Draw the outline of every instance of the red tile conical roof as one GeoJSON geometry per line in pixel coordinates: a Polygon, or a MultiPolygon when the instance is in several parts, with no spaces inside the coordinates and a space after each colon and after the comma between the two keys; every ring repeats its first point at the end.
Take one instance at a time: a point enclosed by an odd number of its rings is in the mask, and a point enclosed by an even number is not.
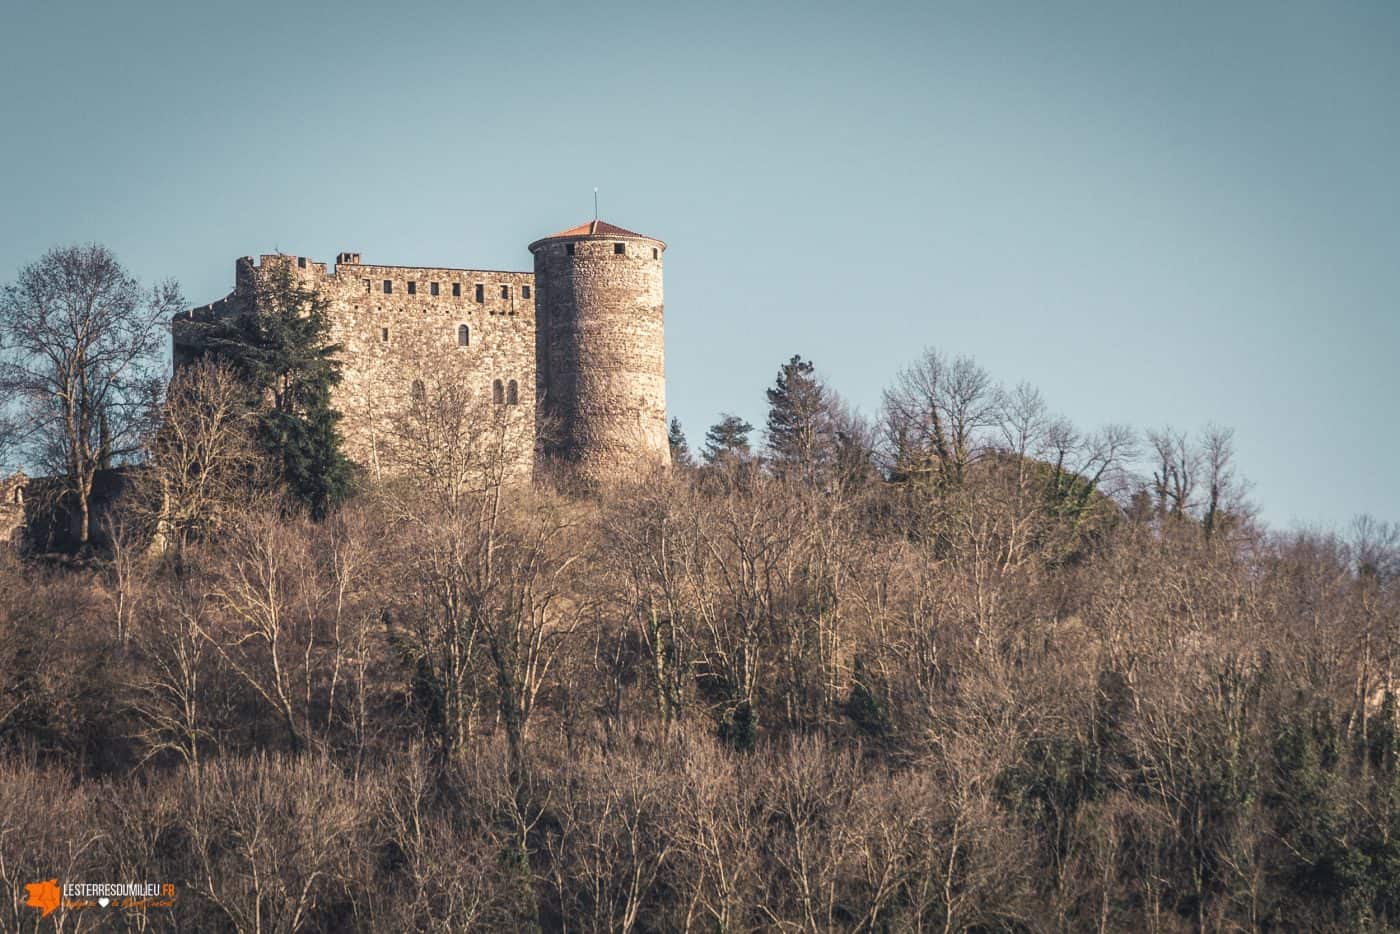
{"type": "Polygon", "coordinates": [[[643,235],[600,220],[596,220],[585,223],[542,239],[549,239],[590,236],[619,236],[652,239],[643,235]]]}
{"type": "Polygon", "coordinates": [[[529,249],[533,252],[536,246],[549,240],[562,239],[596,237],[600,238],[617,237],[637,238],[655,241],[665,247],[664,242],[648,236],[599,220],[593,220],[537,240],[530,244],[529,249]]]}

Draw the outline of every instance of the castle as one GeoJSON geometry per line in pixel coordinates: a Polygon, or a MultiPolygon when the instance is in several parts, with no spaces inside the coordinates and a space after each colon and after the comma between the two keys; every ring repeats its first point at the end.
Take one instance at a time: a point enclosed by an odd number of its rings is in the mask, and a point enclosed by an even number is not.
{"type": "Polygon", "coordinates": [[[393,414],[427,385],[454,382],[485,404],[521,407],[512,423],[522,435],[510,447],[514,473],[528,475],[539,456],[570,463],[585,480],[600,481],[632,468],[669,463],[665,408],[662,268],[663,242],[596,219],[530,243],[534,272],[396,266],[365,264],[358,253],[340,253],[333,267],[283,253],[237,259],[234,290],[221,300],[177,314],[171,324],[176,367],[199,355],[202,323],[254,310],[261,280],[282,268],[327,299],[333,341],[341,347],[342,382],[334,390],[332,403],[341,413],[346,455],[373,473],[383,470],[393,414]],[[536,424],[550,425],[545,445],[535,445],[536,424]]]}

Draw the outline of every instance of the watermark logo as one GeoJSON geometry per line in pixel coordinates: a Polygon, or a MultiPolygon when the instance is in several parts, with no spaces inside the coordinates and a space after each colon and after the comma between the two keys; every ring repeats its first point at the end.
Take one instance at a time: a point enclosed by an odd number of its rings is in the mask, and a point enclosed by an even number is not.
{"type": "Polygon", "coordinates": [[[27,896],[26,906],[40,910],[42,918],[51,914],[59,907],[61,900],[61,894],[57,878],[25,885],[27,896]]]}
{"type": "Polygon", "coordinates": [[[40,911],[42,917],[47,917],[60,907],[66,910],[78,910],[92,908],[104,909],[109,908],[140,910],[173,906],[177,890],[173,883],[140,882],[111,883],[64,882],[60,885],[56,878],[24,885],[27,895],[26,906],[40,911]]]}

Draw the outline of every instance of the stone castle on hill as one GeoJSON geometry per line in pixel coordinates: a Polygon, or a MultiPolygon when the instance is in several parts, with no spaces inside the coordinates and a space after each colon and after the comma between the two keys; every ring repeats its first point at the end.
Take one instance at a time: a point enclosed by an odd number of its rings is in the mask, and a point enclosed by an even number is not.
{"type": "Polygon", "coordinates": [[[283,253],[236,260],[234,291],[219,301],[178,314],[172,323],[175,364],[179,366],[199,356],[202,323],[254,309],[261,282],[276,269],[285,269],[328,299],[332,340],[341,346],[342,381],[334,391],[333,404],[342,413],[346,455],[369,470],[380,471],[395,416],[413,394],[451,380],[484,404],[519,407],[522,437],[510,446],[513,472],[528,474],[535,464],[535,425],[543,418],[552,427],[542,454],[574,465],[585,479],[604,480],[628,468],[669,463],[665,409],[662,265],[665,242],[596,220],[530,243],[534,272],[373,265],[363,263],[358,253],[339,253],[334,267],[283,253]]]}

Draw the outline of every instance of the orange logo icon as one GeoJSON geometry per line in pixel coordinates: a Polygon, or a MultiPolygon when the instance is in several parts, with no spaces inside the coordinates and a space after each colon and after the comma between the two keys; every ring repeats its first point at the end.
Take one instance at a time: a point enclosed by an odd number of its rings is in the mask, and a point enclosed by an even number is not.
{"type": "Polygon", "coordinates": [[[41,917],[46,917],[52,913],[59,907],[61,900],[61,894],[57,879],[52,879],[25,885],[28,895],[26,903],[27,907],[39,909],[42,913],[41,917]]]}

